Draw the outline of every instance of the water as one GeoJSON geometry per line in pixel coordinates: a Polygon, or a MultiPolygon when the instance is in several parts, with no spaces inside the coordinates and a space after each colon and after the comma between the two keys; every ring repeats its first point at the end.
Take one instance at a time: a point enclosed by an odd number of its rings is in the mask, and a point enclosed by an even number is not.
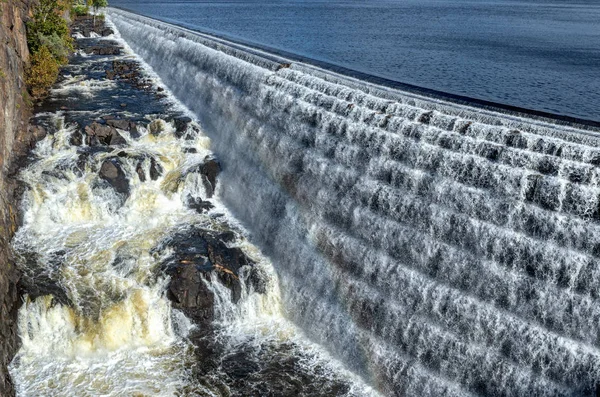
{"type": "MultiPolygon", "coordinates": [[[[256,394],[263,390],[290,390],[293,395],[377,396],[376,392],[340,364],[321,347],[309,341],[298,328],[285,318],[277,277],[269,260],[245,238],[247,233],[216,197],[208,199],[215,208],[202,214],[185,205],[190,196],[207,199],[206,189],[196,173],[182,177],[182,172],[201,164],[206,156],[211,156],[211,142],[195,121],[188,124],[183,132],[164,118],[191,113],[166,90],[157,98],[156,91],[138,90],[122,80],[107,80],[105,70],[110,70],[113,61],[140,62],[118,35],[103,39],[78,38],[78,45],[83,48],[108,42],[124,45],[124,54],[116,57],[95,56],[78,51],[43,107],[37,113],[33,121],[46,127],[48,134],[34,149],[29,166],[18,176],[27,188],[23,198],[24,221],[12,244],[30,292],[19,312],[19,333],[22,345],[9,370],[19,396],[211,396],[256,394]],[[213,230],[232,230],[236,238],[229,244],[239,247],[257,263],[266,291],[260,294],[243,283],[240,302],[233,304],[230,292],[215,276],[205,281],[216,297],[216,317],[212,329],[195,326],[165,298],[168,280],[159,267],[164,255],[155,249],[164,240],[193,226],[213,230]],[[120,117],[138,122],[137,133],[120,130],[124,143],[116,148],[91,145],[80,124],[105,116],[120,117]],[[98,172],[106,160],[119,162],[129,182],[130,193],[124,196],[102,181],[98,172]],[[196,349],[192,337],[199,334],[210,349],[196,349]],[[162,172],[153,179],[149,164],[158,164],[162,172]],[[150,133],[148,124],[160,125],[161,133],[150,133]]],[[[164,89],[160,79],[147,68],[141,77],[164,89]]]]}
{"type": "Polygon", "coordinates": [[[599,121],[600,117],[600,4],[593,0],[568,1],[546,0],[417,0],[395,1],[386,0],[364,1],[354,0],[332,1],[204,1],[114,0],[110,4],[202,31],[218,33],[230,37],[275,48],[366,73],[413,85],[519,107],[599,121]]]}
{"type": "Polygon", "coordinates": [[[195,115],[224,166],[221,199],[250,232],[249,238],[271,257],[278,277],[285,314],[310,337],[387,396],[593,396],[600,378],[600,344],[597,331],[600,320],[598,285],[600,281],[600,135],[598,130],[486,111],[380,87],[331,73],[299,62],[275,56],[113,9],[108,14],[126,40],[195,115]]]}

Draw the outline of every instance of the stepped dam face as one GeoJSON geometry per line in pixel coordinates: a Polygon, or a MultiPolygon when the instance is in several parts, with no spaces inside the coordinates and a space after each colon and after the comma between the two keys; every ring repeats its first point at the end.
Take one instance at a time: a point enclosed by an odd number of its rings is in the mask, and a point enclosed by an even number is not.
{"type": "Polygon", "coordinates": [[[195,113],[223,164],[223,201],[251,232],[251,240],[270,256],[279,278],[285,312],[312,340],[318,342],[386,396],[559,396],[594,395],[600,378],[600,168],[600,131],[483,110],[375,86],[246,47],[119,10],[110,10],[109,16],[126,42],[144,59],[181,101],[195,113]]]}

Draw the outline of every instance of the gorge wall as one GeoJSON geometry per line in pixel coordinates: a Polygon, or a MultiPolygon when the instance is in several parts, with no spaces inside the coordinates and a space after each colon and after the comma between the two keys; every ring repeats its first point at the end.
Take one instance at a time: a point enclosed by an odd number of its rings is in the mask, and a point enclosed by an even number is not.
{"type": "Polygon", "coordinates": [[[29,56],[26,38],[25,24],[30,8],[30,1],[9,0],[0,2],[0,320],[0,396],[10,396],[14,391],[6,368],[17,350],[17,334],[16,325],[17,311],[20,301],[17,288],[18,274],[11,258],[10,241],[16,229],[18,221],[16,197],[18,189],[14,179],[19,160],[23,158],[31,144],[32,134],[28,129],[27,122],[31,106],[24,80],[24,72],[29,56]]]}
{"type": "Polygon", "coordinates": [[[156,72],[177,97],[197,115],[223,165],[221,197],[252,233],[252,239],[272,258],[279,275],[288,317],[386,395],[431,396],[549,396],[594,395],[600,377],[600,311],[598,287],[600,280],[600,134],[592,128],[479,109],[369,84],[238,44],[118,10],[108,12],[123,38],[156,72]]]}

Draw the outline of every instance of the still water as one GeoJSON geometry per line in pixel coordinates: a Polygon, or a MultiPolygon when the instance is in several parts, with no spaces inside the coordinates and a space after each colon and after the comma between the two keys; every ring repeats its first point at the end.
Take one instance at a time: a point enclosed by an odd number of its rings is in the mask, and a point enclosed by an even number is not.
{"type": "Polygon", "coordinates": [[[220,1],[112,0],[110,4],[194,29],[218,34],[290,52],[376,76],[440,91],[531,109],[600,121],[600,1],[510,0],[481,1],[465,0],[409,0],[271,1],[258,0],[220,1]]]}

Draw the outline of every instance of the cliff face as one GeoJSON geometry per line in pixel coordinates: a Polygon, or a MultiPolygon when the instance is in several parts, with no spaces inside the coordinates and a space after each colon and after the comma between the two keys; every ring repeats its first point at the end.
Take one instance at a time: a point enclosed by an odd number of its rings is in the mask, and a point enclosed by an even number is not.
{"type": "Polygon", "coordinates": [[[17,202],[15,193],[18,189],[14,176],[18,161],[26,153],[29,146],[31,134],[27,127],[30,106],[24,81],[24,72],[29,56],[26,39],[25,21],[29,13],[30,1],[6,0],[0,2],[0,396],[11,396],[14,391],[8,374],[7,367],[15,353],[18,346],[16,325],[17,311],[20,301],[17,287],[18,273],[11,259],[10,240],[17,226],[17,202]]]}

